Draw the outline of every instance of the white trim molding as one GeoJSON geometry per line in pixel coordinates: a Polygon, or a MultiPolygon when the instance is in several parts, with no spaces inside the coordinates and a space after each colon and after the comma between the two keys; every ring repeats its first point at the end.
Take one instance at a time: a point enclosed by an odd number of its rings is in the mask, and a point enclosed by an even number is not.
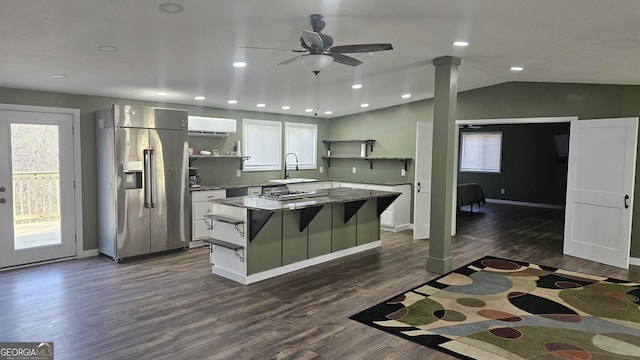
{"type": "Polygon", "coordinates": [[[27,112],[39,112],[61,114],[66,114],[72,116],[73,140],[73,152],[74,182],[75,186],[74,191],[75,217],[76,253],[76,257],[81,257],[84,251],[83,246],[83,238],[82,187],[81,164],[80,114],[80,110],[71,108],[48,107],[40,106],[12,104],[0,104],[0,110],[27,112]]]}
{"type": "Polygon", "coordinates": [[[558,209],[562,210],[565,209],[565,205],[558,205],[538,203],[507,200],[498,199],[486,198],[486,202],[491,203],[495,203],[511,205],[523,206],[534,207],[554,209],[558,209]]]}

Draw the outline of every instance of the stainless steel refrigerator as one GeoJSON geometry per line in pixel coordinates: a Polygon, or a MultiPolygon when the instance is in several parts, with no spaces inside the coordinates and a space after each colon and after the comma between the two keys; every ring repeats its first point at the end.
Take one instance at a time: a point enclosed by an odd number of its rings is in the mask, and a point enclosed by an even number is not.
{"type": "Polygon", "coordinates": [[[115,105],[110,109],[96,112],[96,154],[98,205],[98,235],[99,251],[118,262],[128,257],[187,247],[189,239],[189,201],[187,112],[182,110],[119,105],[115,105]]]}

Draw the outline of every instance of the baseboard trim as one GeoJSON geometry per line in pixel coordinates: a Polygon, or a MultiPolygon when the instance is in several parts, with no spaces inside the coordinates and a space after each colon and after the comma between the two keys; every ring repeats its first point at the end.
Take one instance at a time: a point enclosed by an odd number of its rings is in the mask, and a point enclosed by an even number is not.
{"type": "Polygon", "coordinates": [[[403,231],[407,230],[412,229],[412,224],[403,224],[405,225],[393,226],[387,226],[381,225],[380,230],[390,232],[394,232],[394,233],[403,231]]]}
{"type": "Polygon", "coordinates": [[[485,202],[491,203],[495,203],[512,205],[523,206],[536,207],[543,208],[558,209],[562,210],[565,209],[565,205],[557,205],[527,202],[509,200],[495,199],[487,198],[485,202]]]}
{"type": "Polygon", "coordinates": [[[640,258],[630,257],[629,260],[630,265],[640,266],[640,258]]]}
{"type": "Polygon", "coordinates": [[[97,249],[91,249],[89,250],[85,250],[78,254],[77,257],[78,258],[83,258],[99,256],[99,250],[97,249]]]}
{"type": "Polygon", "coordinates": [[[245,285],[265,280],[277,276],[282,275],[308,267],[326,262],[350,255],[380,247],[381,245],[381,240],[377,240],[371,242],[319,256],[286,265],[273,269],[250,275],[246,275],[212,264],[212,271],[213,274],[222,276],[245,285]]]}

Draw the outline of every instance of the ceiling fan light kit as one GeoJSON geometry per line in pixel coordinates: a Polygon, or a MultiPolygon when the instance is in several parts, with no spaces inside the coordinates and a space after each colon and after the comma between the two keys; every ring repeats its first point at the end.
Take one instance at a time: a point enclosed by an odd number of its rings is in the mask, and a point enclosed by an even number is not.
{"type": "Polygon", "coordinates": [[[300,57],[300,60],[303,64],[308,70],[316,74],[325,69],[334,61],[334,58],[328,55],[318,55],[311,54],[300,57]]]}

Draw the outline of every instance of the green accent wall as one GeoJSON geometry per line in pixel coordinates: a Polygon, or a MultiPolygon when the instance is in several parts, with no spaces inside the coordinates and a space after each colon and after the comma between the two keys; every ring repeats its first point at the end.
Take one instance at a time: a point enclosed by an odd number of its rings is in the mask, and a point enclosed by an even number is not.
{"type": "Polygon", "coordinates": [[[485,125],[478,129],[464,129],[459,133],[488,132],[502,132],[502,164],[501,173],[484,173],[458,172],[458,183],[477,183],[481,185],[487,198],[555,205],[564,205],[566,201],[566,194],[568,163],[567,158],[558,158],[553,135],[569,134],[569,123],[553,123],[549,124],[485,125]],[[501,194],[501,189],[505,189],[505,194],[501,194]]]}

